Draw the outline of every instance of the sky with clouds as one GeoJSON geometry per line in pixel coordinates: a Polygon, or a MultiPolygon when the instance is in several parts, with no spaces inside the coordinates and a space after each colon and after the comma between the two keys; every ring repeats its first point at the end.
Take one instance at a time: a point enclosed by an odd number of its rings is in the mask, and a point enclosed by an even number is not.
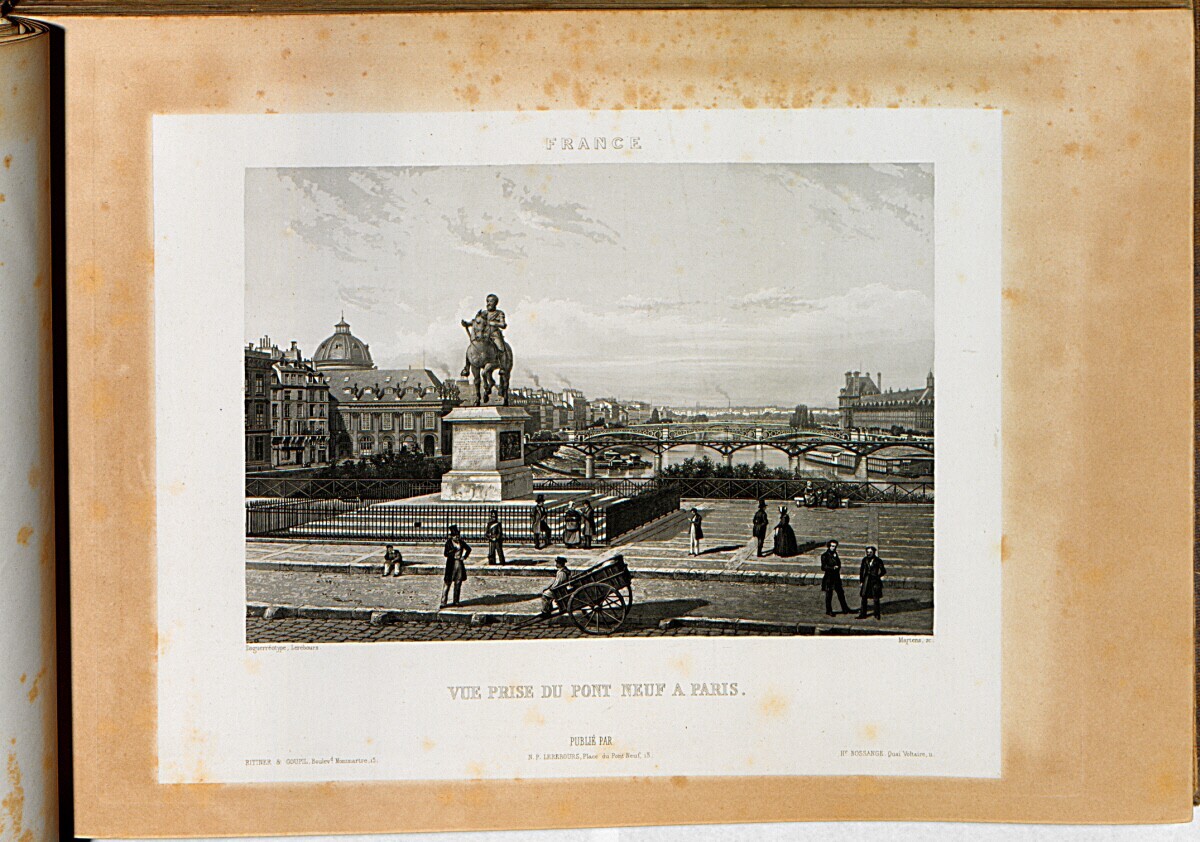
{"type": "Polygon", "coordinates": [[[576,165],[283,169],[249,169],[246,175],[246,340],[268,335],[281,346],[294,339],[309,355],[343,314],[381,367],[426,366],[440,374],[461,369],[466,336],[458,321],[473,315],[489,292],[499,294],[515,356],[514,383],[580,387],[589,397],[611,396],[679,405],[699,403],[834,405],[846,369],[882,371],[885,388],[921,386],[933,360],[933,170],[921,164],[590,164],[576,165]]]}

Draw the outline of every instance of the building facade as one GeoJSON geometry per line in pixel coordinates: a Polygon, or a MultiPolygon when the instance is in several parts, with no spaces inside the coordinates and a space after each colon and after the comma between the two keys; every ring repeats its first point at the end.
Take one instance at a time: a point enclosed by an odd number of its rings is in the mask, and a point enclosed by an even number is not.
{"type": "Polygon", "coordinates": [[[273,466],[271,406],[271,389],[274,378],[273,360],[269,354],[256,350],[252,343],[244,350],[245,394],[245,455],[247,471],[270,470],[273,466]]]}
{"type": "Polygon", "coordinates": [[[426,368],[380,369],[375,367],[367,344],[353,335],[344,318],[335,326],[335,333],[320,344],[313,358],[314,367],[327,381],[329,392],[332,459],[360,459],[391,452],[408,451],[432,457],[447,455],[451,452],[450,433],[441,419],[461,402],[459,385],[454,381],[443,382],[426,368]]]}
{"type": "Polygon", "coordinates": [[[882,391],[879,385],[866,374],[855,371],[845,373],[845,384],[839,392],[840,427],[845,430],[856,429],[893,432],[932,434],[934,423],[934,377],[932,372],[928,373],[925,388],[882,391]]]}
{"type": "Polygon", "coordinates": [[[542,431],[577,431],[586,429],[589,423],[588,402],[582,392],[570,388],[557,392],[539,387],[511,387],[510,392],[510,402],[514,405],[522,406],[530,416],[530,421],[526,422],[526,431],[531,434],[542,431]]]}
{"type": "Polygon", "coordinates": [[[295,341],[288,350],[281,350],[267,337],[263,337],[256,348],[252,342],[244,349],[245,367],[245,408],[246,470],[260,470],[316,467],[328,464],[330,456],[328,384],[325,377],[317,371],[310,361],[305,360],[295,341]]]}
{"type": "Polygon", "coordinates": [[[602,425],[610,427],[617,426],[627,426],[629,422],[628,412],[622,403],[613,398],[604,398],[591,401],[588,407],[589,425],[602,425]]]}

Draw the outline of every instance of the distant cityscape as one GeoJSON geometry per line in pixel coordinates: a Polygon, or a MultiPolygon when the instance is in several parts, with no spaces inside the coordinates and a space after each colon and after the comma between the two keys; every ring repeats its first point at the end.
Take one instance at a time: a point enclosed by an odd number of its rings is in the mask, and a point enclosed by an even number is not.
{"type": "MultiPolygon", "coordinates": [[[[267,336],[245,346],[245,439],[247,472],[316,467],[342,460],[356,460],[386,453],[411,452],[433,457],[450,455],[450,433],[441,420],[471,392],[467,380],[439,376],[427,368],[380,369],[375,366],[368,344],[352,334],[344,317],[308,358],[294,340],[283,350],[267,336]]],[[[623,399],[615,396],[590,398],[577,388],[554,390],[536,385],[512,385],[509,403],[524,407],[530,416],[525,433],[575,433],[596,428],[624,428],[658,424],[718,421],[753,421],[796,428],[929,435],[933,433],[934,379],[930,371],[922,388],[882,390],[882,375],[849,370],[839,390],[837,407],[712,404],[681,406],[623,399]]]]}

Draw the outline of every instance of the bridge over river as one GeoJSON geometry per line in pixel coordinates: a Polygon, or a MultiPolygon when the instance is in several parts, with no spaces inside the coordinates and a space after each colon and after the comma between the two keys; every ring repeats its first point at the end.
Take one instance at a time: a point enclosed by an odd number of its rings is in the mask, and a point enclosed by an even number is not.
{"type": "Polygon", "coordinates": [[[639,450],[652,454],[655,475],[662,473],[665,453],[680,448],[704,448],[721,455],[726,465],[732,466],[735,453],[748,448],[770,448],[787,455],[789,468],[796,470],[802,457],[825,462],[853,472],[856,477],[867,479],[870,458],[883,456],[928,461],[935,455],[932,437],[915,437],[851,434],[830,430],[797,430],[785,425],[710,422],[689,424],[649,425],[621,428],[535,435],[526,440],[526,449],[532,459],[538,460],[562,448],[575,450],[584,456],[586,478],[595,478],[596,457],[610,449],[639,450]]]}

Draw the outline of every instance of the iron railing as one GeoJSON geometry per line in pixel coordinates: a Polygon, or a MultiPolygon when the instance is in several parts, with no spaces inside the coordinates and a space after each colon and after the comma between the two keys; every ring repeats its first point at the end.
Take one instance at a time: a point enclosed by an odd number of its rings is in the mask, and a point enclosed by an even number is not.
{"type": "MultiPolygon", "coordinates": [[[[393,504],[363,498],[356,501],[304,499],[252,500],[246,502],[246,533],[248,537],[282,537],[312,540],[360,540],[408,542],[436,542],[445,538],[451,525],[457,526],[464,538],[470,541],[484,541],[491,508],[477,504],[422,504],[397,501],[393,504]]],[[[679,508],[679,494],[671,489],[645,487],[639,493],[607,506],[597,505],[592,515],[595,528],[592,542],[601,546],[622,534],[679,508]]],[[[527,544],[533,542],[533,505],[514,506],[510,504],[494,507],[504,530],[506,544],[527,544]]],[[[562,542],[567,501],[548,503],[548,522],[553,542],[562,542]]]]}
{"type": "Polygon", "coordinates": [[[293,499],[391,500],[402,499],[436,493],[440,490],[440,479],[333,479],[302,477],[246,477],[246,498],[293,499]]]}
{"type": "Polygon", "coordinates": [[[323,521],[344,517],[360,508],[361,504],[337,499],[324,499],[320,500],[301,499],[297,500],[246,501],[246,535],[250,537],[283,534],[312,522],[323,521]]]}
{"type": "MultiPolygon", "coordinates": [[[[830,491],[837,497],[855,502],[932,503],[934,498],[934,484],[927,481],[910,481],[749,478],[607,478],[541,477],[535,480],[534,489],[538,492],[573,491],[594,493],[617,497],[634,497],[662,488],[676,489],[681,497],[719,499],[791,499],[803,495],[809,483],[818,492],[830,491]]],[[[247,477],[246,483],[247,498],[371,501],[400,500],[439,492],[441,480],[328,479],[247,477]]]]}
{"type": "MultiPolygon", "coordinates": [[[[252,502],[247,504],[247,537],[283,537],[312,540],[362,540],[430,543],[445,540],[451,525],[456,526],[467,541],[483,541],[490,516],[487,506],[460,504],[389,504],[385,502],[342,503],[342,508],[329,507],[340,501],[288,500],[276,503],[252,502]]],[[[496,506],[507,544],[526,544],[532,542],[532,506],[496,506]]],[[[565,506],[550,507],[548,521],[553,539],[561,542],[565,506]]],[[[606,542],[607,528],[605,511],[598,509],[593,513],[596,526],[595,542],[601,544],[606,542]]]]}
{"type": "Polygon", "coordinates": [[[680,509],[680,494],[678,489],[668,485],[656,487],[619,501],[607,507],[606,512],[609,532],[615,537],[623,534],[680,509]]]}
{"type": "Polygon", "coordinates": [[[677,489],[681,497],[716,499],[792,499],[803,496],[809,486],[819,494],[828,491],[838,498],[861,503],[933,503],[934,485],[927,482],[879,482],[834,480],[691,478],[670,477],[660,480],[664,485],[677,489]]]}

